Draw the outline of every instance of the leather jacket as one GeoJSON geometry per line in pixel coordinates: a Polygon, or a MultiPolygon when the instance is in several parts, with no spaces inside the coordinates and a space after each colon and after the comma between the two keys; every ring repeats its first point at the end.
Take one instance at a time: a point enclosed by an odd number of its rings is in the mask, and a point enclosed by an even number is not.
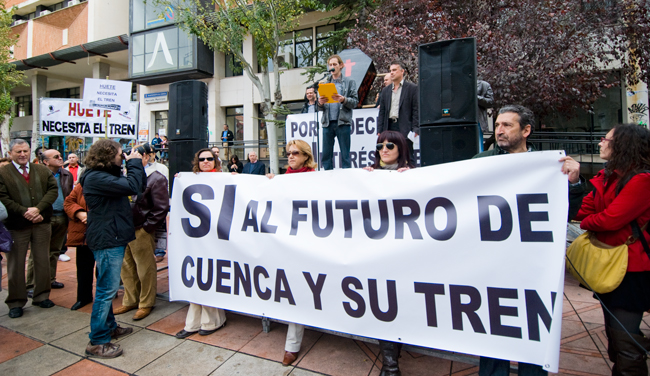
{"type": "Polygon", "coordinates": [[[153,233],[163,222],[166,218],[169,207],[168,181],[159,171],[155,171],[147,177],[146,190],[138,196],[134,196],[134,202],[131,203],[132,208],[134,225],[136,229],[142,228],[149,233],[153,233]]]}

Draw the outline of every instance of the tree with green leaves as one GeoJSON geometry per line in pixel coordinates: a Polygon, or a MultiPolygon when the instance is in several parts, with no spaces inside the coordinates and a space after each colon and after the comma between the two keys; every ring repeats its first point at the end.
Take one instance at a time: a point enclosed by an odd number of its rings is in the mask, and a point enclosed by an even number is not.
{"type": "Polygon", "coordinates": [[[298,27],[300,17],[308,11],[319,7],[316,1],[310,0],[221,0],[209,2],[198,0],[186,0],[179,2],[172,0],[154,0],[154,4],[174,7],[179,20],[179,27],[195,35],[213,50],[231,54],[241,63],[242,69],[257,89],[262,99],[262,110],[267,127],[270,158],[270,168],[273,173],[278,173],[278,124],[284,122],[276,120],[277,115],[288,113],[282,103],[282,95],[280,81],[282,63],[277,56],[283,45],[283,37],[298,27]],[[243,42],[252,36],[255,54],[261,73],[261,78],[254,69],[255,63],[243,55],[243,42]],[[273,64],[274,88],[271,87],[268,65],[271,60],[273,64]]]}
{"type": "Polygon", "coordinates": [[[13,115],[12,110],[15,105],[10,93],[13,88],[23,84],[24,74],[16,70],[14,65],[9,63],[12,59],[12,49],[19,37],[13,33],[11,28],[13,9],[5,10],[6,4],[5,0],[0,0],[0,115],[2,116],[0,128],[1,141],[0,145],[1,155],[4,156],[8,150],[8,146],[10,141],[10,129],[13,115]]]}

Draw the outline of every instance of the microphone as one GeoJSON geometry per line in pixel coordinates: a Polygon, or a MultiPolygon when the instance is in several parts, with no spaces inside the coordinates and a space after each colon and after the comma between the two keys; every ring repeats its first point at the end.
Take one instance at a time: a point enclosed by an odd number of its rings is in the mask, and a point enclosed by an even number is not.
{"type": "Polygon", "coordinates": [[[327,71],[327,72],[331,74],[332,73],[336,70],[333,68],[332,68],[327,71]]]}

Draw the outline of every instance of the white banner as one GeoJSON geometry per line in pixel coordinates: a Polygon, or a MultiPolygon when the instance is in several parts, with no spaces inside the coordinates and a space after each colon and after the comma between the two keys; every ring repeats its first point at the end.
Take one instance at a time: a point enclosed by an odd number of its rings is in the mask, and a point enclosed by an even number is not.
{"type": "Polygon", "coordinates": [[[218,173],[183,173],[174,181],[169,232],[169,279],[171,300],[181,300],[363,336],[446,350],[538,364],[550,371],[558,372],[564,271],[568,186],[558,161],[564,152],[547,151],[484,158],[409,170],[405,172],[351,169],[284,175],[269,179],[259,176],[218,173]]]}
{"type": "MultiPolygon", "coordinates": [[[[377,141],[377,125],[378,109],[374,108],[370,109],[357,109],[353,111],[351,130],[351,148],[350,155],[352,168],[364,167],[373,165],[375,160],[375,153],[377,141]]],[[[287,142],[294,139],[300,139],[306,142],[311,146],[316,162],[320,164],[320,154],[316,155],[315,150],[319,149],[322,154],[322,127],[321,120],[322,112],[320,112],[317,119],[315,113],[303,114],[295,114],[287,116],[285,129],[287,142]],[[316,146],[318,145],[317,132],[320,134],[320,149],[316,146]],[[321,127],[317,127],[316,124],[321,124],[321,127]]],[[[334,147],[334,168],[341,168],[340,149],[337,140],[334,147]]],[[[414,146],[415,150],[416,160],[420,160],[419,143],[414,146]]]]}
{"type": "Polygon", "coordinates": [[[130,107],[133,83],[126,81],[120,81],[104,79],[98,79],[84,78],[83,103],[84,107],[91,108],[98,108],[119,111],[125,111],[130,107]]]}
{"type": "Polygon", "coordinates": [[[40,98],[40,131],[42,135],[91,137],[110,137],[130,139],[137,139],[138,102],[131,102],[129,110],[123,112],[99,109],[84,108],[81,100],[72,99],[40,98]],[[108,127],[104,126],[108,122],[108,127]]]}

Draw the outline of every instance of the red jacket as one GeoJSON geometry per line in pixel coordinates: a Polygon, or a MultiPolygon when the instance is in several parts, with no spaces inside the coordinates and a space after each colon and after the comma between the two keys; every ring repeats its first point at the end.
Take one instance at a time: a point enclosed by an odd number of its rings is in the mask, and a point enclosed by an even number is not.
{"type": "MultiPolygon", "coordinates": [[[[632,234],[631,221],[635,219],[641,228],[650,221],[650,173],[642,173],[635,176],[627,183],[617,196],[615,192],[619,176],[614,172],[605,185],[604,170],[601,170],[591,181],[595,189],[584,198],[576,220],[582,220],[581,228],[596,232],[597,239],[612,246],[617,246],[625,243],[632,234]]],[[[650,271],[650,259],[646,253],[641,242],[637,240],[628,246],[628,272],[650,271]]],[[[645,238],[650,242],[650,235],[644,231],[645,238]]]]}
{"type": "Polygon", "coordinates": [[[68,226],[67,246],[80,246],[86,244],[85,239],[86,225],[76,217],[76,213],[80,211],[87,211],[87,208],[81,185],[77,184],[69,195],[65,198],[64,205],[64,210],[70,219],[68,226]]]}

